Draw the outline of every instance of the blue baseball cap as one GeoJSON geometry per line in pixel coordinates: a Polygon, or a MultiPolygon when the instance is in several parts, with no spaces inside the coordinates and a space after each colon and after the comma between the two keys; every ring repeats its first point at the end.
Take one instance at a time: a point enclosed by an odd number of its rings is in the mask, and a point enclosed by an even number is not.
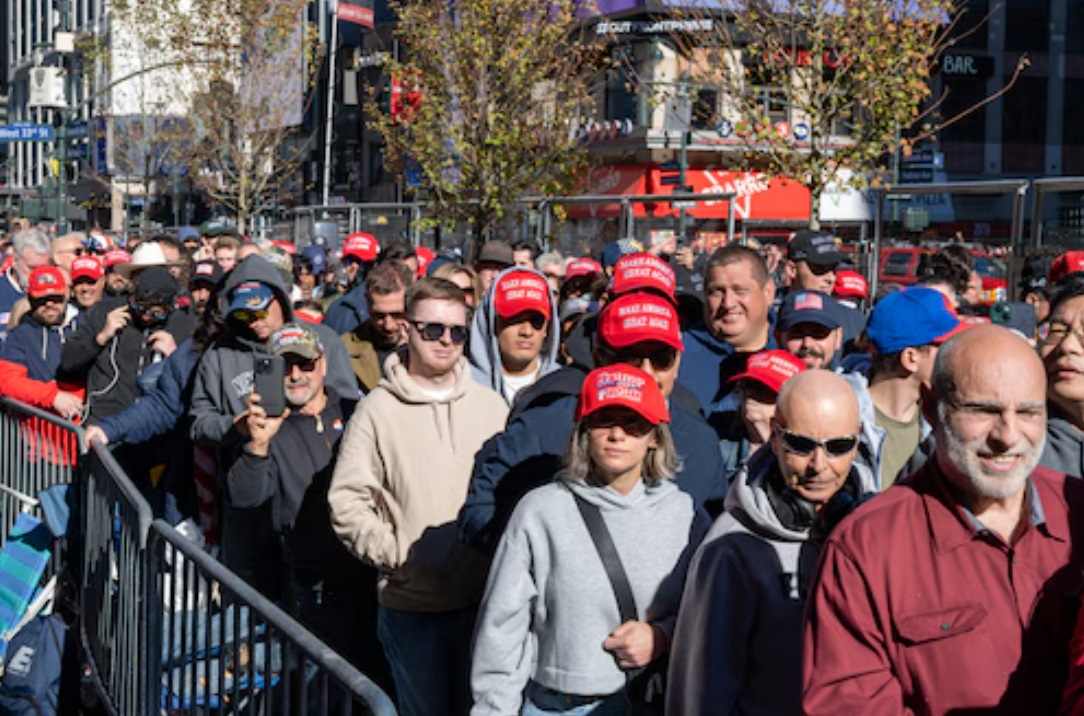
{"type": "Polygon", "coordinates": [[[624,238],[611,243],[604,247],[600,255],[601,263],[604,268],[612,268],[623,256],[636,253],[641,253],[645,250],[643,244],[636,239],[628,238],[624,238]]]}
{"type": "Polygon", "coordinates": [[[275,297],[274,290],[265,284],[255,281],[242,282],[235,288],[231,295],[228,313],[240,310],[261,310],[266,308],[275,297]]]}
{"type": "Polygon", "coordinates": [[[869,318],[866,331],[875,352],[882,355],[889,355],[909,348],[941,343],[967,327],[959,318],[951,307],[946,296],[933,289],[924,287],[910,287],[885,296],[874,307],[869,318]]]}
{"type": "Polygon", "coordinates": [[[810,323],[822,326],[833,330],[842,327],[842,307],[831,297],[823,293],[815,291],[792,291],[787,294],[778,313],[777,330],[784,332],[800,324],[810,323]]]}

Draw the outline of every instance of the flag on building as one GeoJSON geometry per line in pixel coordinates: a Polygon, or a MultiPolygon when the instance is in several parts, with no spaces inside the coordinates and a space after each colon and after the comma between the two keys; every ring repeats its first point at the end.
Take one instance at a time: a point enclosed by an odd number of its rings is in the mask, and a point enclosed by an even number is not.
{"type": "Polygon", "coordinates": [[[374,11],[371,5],[371,0],[338,0],[336,13],[338,19],[347,22],[359,25],[370,29],[374,27],[374,11]]]}

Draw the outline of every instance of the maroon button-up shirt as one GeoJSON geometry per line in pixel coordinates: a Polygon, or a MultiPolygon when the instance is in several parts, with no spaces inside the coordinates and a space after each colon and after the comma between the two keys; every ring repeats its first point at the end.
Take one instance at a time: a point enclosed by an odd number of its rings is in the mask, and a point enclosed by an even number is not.
{"type": "Polygon", "coordinates": [[[1039,467],[1031,474],[1028,488],[1029,518],[1026,528],[1011,546],[983,527],[951,495],[934,457],[918,473],[868,502],[834,531],[825,548],[818,577],[807,606],[803,662],[803,711],[808,714],[930,714],[965,713],[1043,714],[1057,711],[1068,668],[1068,645],[1079,603],[1084,535],[1084,481],[1039,467]]]}

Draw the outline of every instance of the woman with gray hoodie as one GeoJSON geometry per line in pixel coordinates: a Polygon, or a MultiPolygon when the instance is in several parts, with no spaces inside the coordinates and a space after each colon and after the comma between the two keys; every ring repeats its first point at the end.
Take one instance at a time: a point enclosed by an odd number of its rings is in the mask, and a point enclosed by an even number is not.
{"type": "Polygon", "coordinates": [[[678,459],[668,427],[669,411],[656,380],[636,367],[615,365],[593,371],[585,379],[576,414],[577,423],[565,455],[566,470],[552,483],[529,493],[518,505],[497,548],[476,627],[472,668],[473,716],[577,714],[612,716],[626,713],[626,673],[644,667],[667,651],[689,557],[707,528],[707,519],[671,481],[678,459]],[[638,618],[622,622],[618,599],[588,526],[588,514],[599,516],[623,568],[638,618]]]}

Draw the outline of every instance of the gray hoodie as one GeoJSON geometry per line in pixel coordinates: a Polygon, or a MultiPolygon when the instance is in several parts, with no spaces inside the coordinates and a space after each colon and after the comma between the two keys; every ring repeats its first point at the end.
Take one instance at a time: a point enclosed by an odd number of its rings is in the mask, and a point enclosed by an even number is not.
{"type": "MultiPolygon", "coordinates": [[[[497,314],[494,305],[494,288],[504,276],[517,272],[527,272],[545,280],[545,276],[536,270],[524,267],[512,267],[503,271],[492,283],[483,303],[475,313],[472,321],[469,345],[469,357],[472,375],[476,381],[498,393],[511,405],[505,394],[503,373],[498,344],[496,324],[497,314]]],[[[551,311],[550,330],[543,344],[539,358],[540,365],[539,378],[560,368],[558,360],[560,337],[559,322],[553,319],[558,315],[558,306],[551,291],[550,296],[551,311]]]]}
{"type": "MultiPolygon", "coordinates": [[[[732,484],[725,502],[726,512],[717,519],[692,561],[672,644],[667,697],[667,713],[694,716],[698,714],[797,714],[801,712],[803,599],[815,573],[820,548],[809,539],[809,530],[788,528],[778,517],[765,486],[770,472],[776,468],[776,456],[767,446],[757,451],[732,484]]],[[[878,491],[878,485],[871,471],[855,462],[850,479],[856,481],[859,494],[878,491]]]]}
{"type": "Polygon", "coordinates": [[[587,695],[614,693],[624,687],[626,676],[601,644],[620,624],[619,612],[610,582],[571,491],[599,507],[628,577],[641,619],[658,625],[668,636],[671,632],[689,558],[708,526],[704,512],[696,510],[690,497],[668,481],[648,487],[641,481],[626,497],[612,489],[561,479],[530,492],[517,506],[497,549],[476,627],[471,683],[475,701],[471,716],[519,714],[528,680],[563,693],[587,695]]]}
{"type": "MultiPolygon", "coordinates": [[[[264,342],[227,330],[204,353],[199,362],[193,388],[190,413],[191,420],[190,437],[199,442],[232,446],[240,442],[242,436],[233,428],[233,418],[247,408],[245,401],[252,388],[254,376],[254,353],[266,351],[264,342]]],[[[222,290],[223,300],[243,281],[257,281],[269,286],[275,291],[287,322],[294,320],[287,287],[279,271],[263,257],[254,254],[245,259],[229,275],[222,290]]],[[[349,400],[360,395],[345,345],[333,331],[321,325],[313,325],[323,344],[327,359],[326,385],[337,394],[349,400]]]]}
{"type": "Polygon", "coordinates": [[[1084,433],[1062,417],[1052,413],[1048,418],[1045,445],[1040,462],[1042,466],[1073,476],[1079,477],[1084,476],[1084,433]]]}

